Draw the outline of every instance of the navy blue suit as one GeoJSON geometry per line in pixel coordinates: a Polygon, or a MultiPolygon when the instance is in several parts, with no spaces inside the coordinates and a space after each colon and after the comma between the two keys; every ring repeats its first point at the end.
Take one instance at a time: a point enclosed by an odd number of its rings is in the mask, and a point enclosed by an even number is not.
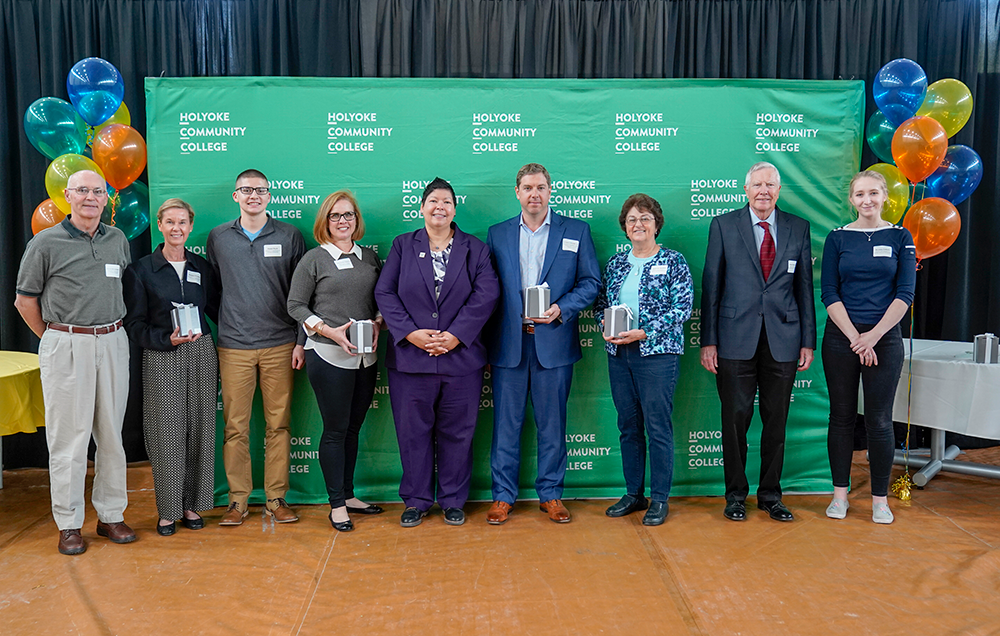
{"type": "Polygon", "coordinates": [[[426,510],[435,502],[435,462],[437,466],[437,500],[442,508],[462,507],[468,497],[472,466],[472,444],[478,412],[486,354],[480,335],[496,304],[500,287],[485,243],[462,231],[453,222],[454,234],[450,255],[439,297],[435,296],[435,282],[427,232],[423,229],[396,237],[375,289],[375,298],[389,331],[386,365],[389,370],[390,396],[403,469],[399,493],[406,506],[426,510]],[[434,358],[405,339],[418,328],[448,331],[461,342],[455,349],[434,358]]]}
{"type": "Polygon", "coordinates": [[[519,253],[521,215],[490,227],[487,240],[501,284],[502,292],[499,305],[490,327],[489,356],[493,377],[494,405],[494,426],[491,464],[494,500],[513,504],[517,497],[520,456],[520,440],[528,397],[530,392],[538,434],[538,473],[535,485],[540,502],[561,498],[566,465],[566,407],[572,376],[572,365],[582,357],[578,333],[578,314],[595,300],[600,284],[600,271],[588,223],[556,215],[550,208],[551,224],[538,284],[547,283],[551,291],[550,301],[560,307],[561,319],[551,324],[536,324],[533,336],[523,330],[523,295],[519,253]]]}

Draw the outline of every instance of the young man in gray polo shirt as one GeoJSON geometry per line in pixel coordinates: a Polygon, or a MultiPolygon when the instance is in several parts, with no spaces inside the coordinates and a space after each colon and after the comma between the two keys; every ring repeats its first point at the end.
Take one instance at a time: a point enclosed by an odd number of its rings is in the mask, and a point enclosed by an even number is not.
{"type": "Polygon", "coordinates": [[[207,258],[216,270],[223,287],[219,315],[218,352],[225,423],[223,457],[229,488],[229,507],[219,523],[224,526],[241,525],[248,512],[248,499],[253,489],[249,433],[252,401],[259,376],[266,422],[264,484],[267,511],[277,523],[295,522],[299,518],[285,501],[289,483],[290,445],[290,411],[295,369],[303,368],[304,348],[297,344],[297,326],[287,312],[286,303],[293,271],[305,252],[304,240],[299,230],[290,224],[270,218],[265,212],[270,197],[268,180],[258,170],[246,170],[237,177],[233,198],[240,208],[240,215],[236,220],[217,226],[210,232],[206,246],[207,258]]]}
{"type": "Polygon", "coordinates": [[[45,431],[49,454],[50,492],[53,516],[60,531],[58,550],[65,555],[81,554],[87,547],[81,535],[85,514],[84,496],[89,442],[92,434],[97,445],[92,502],[98,515],[97,534],[120,544],[134,541],[137,535],[124,523],[123,514],[127,505],[126,460],[121,434],[129,387],[129,344],[121,322],[126,312],[122,294],[121,275],[131,259],[127,237],[118,229],[99,222],[107,200],[106,181],[94,171],[81,171],[70,176],[64,194],[71,207],[71,215],[56,226],[42,231],[27,244],[17,277],[15,306],[30,329],[40,338],[39,357],[46,421],[45,431]]]}

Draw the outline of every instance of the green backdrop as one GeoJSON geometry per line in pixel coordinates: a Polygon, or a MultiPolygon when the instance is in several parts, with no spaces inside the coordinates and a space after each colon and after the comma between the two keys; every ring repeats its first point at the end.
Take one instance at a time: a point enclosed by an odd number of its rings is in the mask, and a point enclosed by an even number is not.
{"type": "MultiPolygon", "coordinates": [[[[347,187],[357,195],[368,229],[363,241],[385,258],[394,236],[420,228],[419,198],[425,184],[438,175],[452,182],[458,197],[457,224],[483,239],[489,225],[520,213],[514,193],[515,172],[526,162],[542,162],[553,176],[552,209],[590,223],[601,264],[628,243],[616,220],[625,197],[643,191],[660,201],[667,221],[659,242],[685,255],[696,284],[696,308],[710,219],[745,203],[742,187],[745,171],[756,161],[768,160],[780,168],[783,185],[778,205],[811,221],[819,329],[826,320],[819,299],[819,259],[827,232],[850,219],[845,189],[860,160],[865,88],[861,81],[694,80],[520,80],[261,78],[146,78],[150,195],[153,211],[167,197],[181,197],[193,205],[197,215],[188,246],[201,255],[210,229],[239,215],[231,196],[236,175],[251,166],[265,172],[272,185],[271,216],[296,224],[312,248],[311,229],[319,203],[332,191],[347,187]]],[[[584,359],[575,366],[567,429],[569,457],[565,497],[614,497],[624,493],[615,412],[609,392],[604,345],[589,309],[580,321],[584,359]]],[[[686,327],[687,347],[674,400],[675,449],[674,496],[724,494],[718,399],[713,376],[701,368],[698,357],[700,322],[697,309],[686,327]]],[[[828,400],[819,356],[814,366],[797,377],[788,428],[783,485],[786,492],[831,490],[826,444],[828,400]]],[[[396,502],[400,467],[384,369],[362,435],[357,481],[359,497],[396,502]]],[[[293,446],[290,503],[319,503],[327,501],[317,453],[322,424],[305,372],[297,374],[292,420],[293,446]]],[[[471,499],[490,500],[489,451],[492,426],[492,392],[486,379],[477,431],[471,499]]],[[[528,422],[522,446],[521,496],[534,498],[535,450],[533,423],[528,422]]],[[[262,423],[259,392],[253,421],[255,502],[262,501],[262,423]]],[[[216,469],[218,502],[223,504],[227,488],[221,464],[221,401],[216,469]]],[[[759,423],[751,429],[749,477],[757,481],[759,423]]],[[[153,245],[162,240],[153,223],[153,245]]]]}

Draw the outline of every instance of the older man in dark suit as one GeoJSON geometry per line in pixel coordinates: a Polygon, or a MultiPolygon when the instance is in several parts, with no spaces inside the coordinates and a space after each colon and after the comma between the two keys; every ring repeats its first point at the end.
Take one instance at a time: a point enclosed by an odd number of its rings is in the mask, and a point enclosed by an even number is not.
{"type": "Polygon", "coordinates": [[[702,315],[701,364],[715,374],[722,407],[722,439],[727,504],[724,513],[729,520],[741,521],[746,519],[745,500],[750,491],[746,475],[747,431],[752,420],[755,394],[759,391],[759,406],[762,423],[760,476],[756,504],[774,520],[793,521],[793,515],[782,502],[780,481],[783,464],[786,422],[795,372],[809,369],[816,343],[815,315],[809,222],[776,208],[781,185],[778,170],[770,163],[760,162],[749,168],[744,185],[749,205],[712,219],[702,285],[702,315]]]}

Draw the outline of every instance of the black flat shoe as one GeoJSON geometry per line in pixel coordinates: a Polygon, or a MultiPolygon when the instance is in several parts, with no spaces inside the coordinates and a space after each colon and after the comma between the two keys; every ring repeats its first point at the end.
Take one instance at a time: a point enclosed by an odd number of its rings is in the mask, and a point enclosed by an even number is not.
{"type": "Polygon", "coordinates": [[[758,508],[768,513],[771,519],[784,522],[790,522],[794,520],[792,513],[784,505],[779,499],[775,501],[767,502],[758,502],[758,508]]]}
{"type": "Polygon", "coordinates": [[[377,505],[373,504],[369,504],[368,506],[361,508],[347,506],[348,513],[354,513],[358,514],[371,515],[380,514],[384,512],[383,508],[377,505]]]}
{"type": "Polygon", "coordinates": [[[163,525],[157,524],[157,533],[161,536],[170,536],[176,534],[176,522],[173,522],[168,525],[163,525]]]}
{"type": "Polygon", "coordinates": [[[454,507],[444,509],[444,520],[446,524],[456,526],[464,524],[466,519],[465,514],[463,509],[454,507]]]}
{"type": "Polygon", "coordinates": [[[400,523],[402,527],[414,527],[420,525],[429,512],[426,511],[422,511],[414,507],[408,507],[403,512],[400,519],[400,523]]]}
{"type": "Polygon", "coordinates": [[[642,520],[643,525],[648,526],[658,526],[664,523],[668,514],[669,506],[666,501],[661,502],[653,500],[649,505],[649,507],[642,520]]]}
{"type": "Polygon", "coordinates": [[[353,522],[350,519],[345,522],[337,522],[332,519],[332,511],[329,519],[333,528],[341,532],[349,532],[354,530],[353,522]]]}
{"type": "Polygon", "coordinates": [[[181,520],[182,523],[187,529],[194,530],[204,529],[204,519],[199,515],[197,519],[189,519],[185,517],[181,520]]]}
{"type": "Polygon", "coordinates": [[[618,502],[607,508],[606,513],[608,517],[616,518],[625,516],[635,511],[647,510],[648,504],[647,499],[643,496],[625,494],[618,502]]]}
{"type": "Polygon", "coordinates": [[[735,521],[744,521],[746,518],[746,511],[745,502],[741,501],[729,501],[725,507],[724,512],[724,516],[728,519],[735,521]]]}

